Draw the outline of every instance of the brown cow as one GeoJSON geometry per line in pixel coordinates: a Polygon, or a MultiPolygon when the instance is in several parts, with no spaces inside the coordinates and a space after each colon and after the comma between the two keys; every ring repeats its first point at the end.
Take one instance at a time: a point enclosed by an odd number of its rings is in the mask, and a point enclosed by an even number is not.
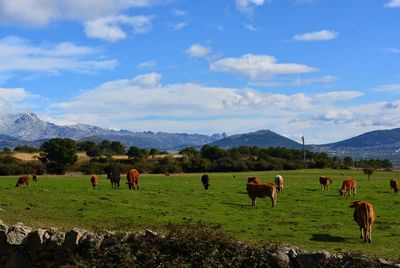
{"type": "Polygon", "coordinates": [[[275,185],[271,183],[265,184],[264,184],[247,183],[247,185],[246,189],[249,197],[251,198],[252,202],[252,206],[256,206],[256,197],[262,198],[269,197],[271,198],[272,203],[272,207],[275,207],[277,200],[277,195],[275,185]]]}
{"type": "Polygon", "coordinates": [[[261,184],[262,183],[260,179],[256,177],[249,177],[248,179],[248,183],[259,184],[261,184]]]}
{"type": "Polygon", "coordinates": [[[398,193],[399,189],[398,184],[399,184],[397,179],[391,179],[390,182],[391,191],[392,191],[396,194],[398,193]]]}
{"type": "Polygon", "coordinates": [[[93,189],[95,189],[97,186],[99,181],[99,177],[96,175],[92,175],[90,179],[93,189]]]}
{"type": "Polygon", "coordinates": [[[26,186],[29,186],[29,177],[28,175],[24,175],[20,177],[19,178],[16,183],[16,187],[19,187],[21,185],[26,184],[26,186]]]}
{"type": "Polygon", "coordinates": [[[276,175],[275,178],[275,183],[276,189],[278,193],[282,193],[283,191],[283,177],[280,175],[276,175]]]}
{"type": "Polygon", "coordinates": [[[321,187],[321,191],[323,188],[324,192],[326,190],[324,189],[329,190],[329,185],[332,184],[332,179],[330,177],[326,176],[321,176],[320,175],[319,180],[321,187]]]}
{"type": "Polygon", "coordinates": [[[139,189],[138,182],[140,176],[139,172],[135,169],[130,169],[127,174],[127,183],[130,190],[139,189]]]}
{"type": "Polygon", "coordinates": [[[374,214],[373,206],[369,203],[362,201],[355,201],[350,204],[350,208],[354,208],[354,219],[358,224],[360,228],[360,232],[361,232],[360,238],[364,240],[364,242],[368,242],[371,243],[372,241],[372,225],[376,217],[375,212],[374,214]]]}
{"type": "Polygon", "coordinates": [[[341,189],[339,189],[340,196],[345,196],[346,193],[348,193],[350,197],[351,194],[355,195],[356,194],[356,190],[357,184],[355,179],[351,178],[347,179],[346,179],[343,181],[341,189]]]}

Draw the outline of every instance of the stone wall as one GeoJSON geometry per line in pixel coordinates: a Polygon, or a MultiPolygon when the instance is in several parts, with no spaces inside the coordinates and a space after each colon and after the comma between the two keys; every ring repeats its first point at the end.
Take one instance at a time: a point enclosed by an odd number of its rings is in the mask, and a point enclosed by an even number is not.
{"type": "MultiPolygon", "coordinates": [[[[143,232],[134,233],[116,234],[112,232],[93,233],[79,228],[74,228],[67,232],[63,232],[59,231],[55,228],[34,230],[26,226],[22,222],[9,227],[0,220],[0,267],[74,267],[85,262],[85,258],[90,258],[93,251],[102,251],[105,246],[110,245],[110,241],[119,241],[116,243],[125,243],[129,240],[132,243],[136,243],[141,246],[143,242],[142,238],[146,238],[146,243],[163,243],[167,247],[180,237],[171,238],[157,233],[150,230],[143,232]]],[[[392,263],[380,258],[374,258],[358,254],[338,253],[332,255],[326,251],[314,252],[310,253],[295,247],[274,247],[273,251],[266,251],[267,261],[264,267],[293,267],[297,268],[308,267],[364,267],[393,267],[400,268],[400,264],[392,263]]],[[[253,250],[252,246],[236,241],[235,247],[245,255],[249,255],[253,250]]],[[[113,243],[112,247],[118,249],[113,243]]],[[[177,245],[171,245],[173,249],[177,245]]],[[[103,267],[107,267],[106,262],[103,267]]]]}

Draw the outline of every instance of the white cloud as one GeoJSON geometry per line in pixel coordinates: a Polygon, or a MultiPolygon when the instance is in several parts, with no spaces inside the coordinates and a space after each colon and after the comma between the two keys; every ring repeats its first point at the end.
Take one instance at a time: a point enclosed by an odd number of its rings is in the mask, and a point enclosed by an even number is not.
{"type": "Polygon", "coordinates": [[[145,61],[138,64],[136,67],[141,68],[151,68],[156,66],[157,64],[157,62],[153,60],[148,60],[150,61],[145,61]]]}
{"type": "Polygon", "coordinates": [[[287,74],[296,74],[307,73],[311,72],[316,71],[316,69],[305,65],[293,63],[277,63],[275,58],[267,55],[262,55],[246,54],[239,58],[225,58],[211,63],[210,68],[213,71],[217,71],[224,72],[233,73],[249,77],[251,81],[261,81],[268,80],[274,77],[274,75],[287,74]]]}
{"type": "Polygon", "coordinates": [[[114,68],[117,64],[117,60],[108,60],[101,57],[100,50],[76,45],[72,43],[62,43],[54,45],[44,44],[38,45],[34,45],[27,40],[12,36],[0,40],[0,73],[6,73],[19,71],[36,72],[57,73],[58,71],[65,70],[77,72],[94,72],[98,70],[114,68]]]}
{"type": "Polygon", "coordinates": [[[144,88],[149,87],[151,88],[158,87],[161,79],[162,77],[162,75],[158,73],[147,73],[149,74],[140,75],[136,76],[132,81],[133,84],[140,86],[144,88]]]}
{"type": "Polygon", "coordinates": [[[184,16],[188,13],[187,12],[182,10],[177,9],[173,9],[175,10],[172,10],[172,14],[179,17],[180,16],[184,16]]]}
{"type": "Polygon", "coordinates": [[[38,96],[30,93],[25,90],[26,89],[20,88],[0,88],[0,113],[9,113],[22,108],[22,109],[26,109],[32,107],[24,102],[31,100],[36,100],[38,96]]]}
{"type": "Polygon", "coordinates": [[[128,25],[132,28],[133,32],[139,34],[149,32],[151,29],[151,23],[152,17],[148,16],[135,16],[131,17],[123,15],[119,15],[117,16],[108,17],[104,17],[94,20],[88,21],[84,23],[85,32],[88,37],[95,38],[103,39],[107,41],[113,42],[122,40],[126,38],[126,32],[122,29],[122,25],[128,25]]]}
{"type": "Polygon", "coordinates": [[[327,102],[325,101],[332,102],[348,100],[351,100],[359,97],[364,95],[364,93],[359,91],[334,91],[326,93],[316,95],[315,97],[316,101],[321,102],[327,102]]]}
{"type": "Polygon", "coordinates": [[[131,79],[118,80],[107,82],[91,90],[87,90],[67,101],[51,104],[47,110],[53,114],[57,114],[59,122],[77,122],[109,127],[139,130],[197,133],[205,133],[209,134],[215,132],[241,133],[263,129],[271,129],[279,133],[287,133],[294,135],[301,133],[305,135],[308,143],[323,143],[339,140],[370,130],[386,128],[400,122],[400,100],[394,100],[390,102],[379,102],[361,105],[345,106],[347,101],[363,94],[357,91],[334,91],[321,94],[308,94],[300,92],[292,94],[278,94],[247,88],[234,88],[205,86],[200,84],[186,83],[161,85],[161,74],[151,73],[137,76],[131,79]],[[345,131],[338,131],[338,126],[345,131]]]}
{"type": "Polygon", "coordinates": [[[250,31],[260,31],[261,29],[257,27],[254,26],[254,25],[246,23],[243,24],[243,25],[245,29],[249,30],[250,31]]]}
{"type": "Polygon", "coordinates": [[[171,25],[171,26],[174,31],[178,31],[183,29],[188,26],[188,24],[184,22],[182,22],[175,24],[171,25]]]}
{"type": "Polygon", "coordinates": [[[385,85],[380,85],[380,86],[374,89],[374,91],[381,92],[385,92],[396,93],[400,94],[400,84],[383,84],[385,85]]]}
{"type": "Polygon", "coordinates": [[[263,5],[266,1],[267,0],[235,0],[236,8],[241,12],[247,13],[247,14],[251,15],[252,12],[254,7],[263,5]]]}
{"type": "Polygon", "coordinates": [[[400,0],[390,0],[383,6],[390,8],[399,8],[400,6],[400,0]]]}
{"type": "Polygon", "coordinates": [[[293,38],[296,41],[326,41],[334,39],[336,39],[338,35],[338,33],[330,30],[320,30],[322,31],[312,32],[300,34],[295,35],[293,38]]]}
{"type": "Polygon", "coordinates": [[[133,28],[133,33],[143,33],[151,30],[151,16],[130,16],[124,15],[124,12],[134,8],[149,6],[159,2],[156,0],[71,0],[66,1],[62,0],[37,0],[33,1],[29,0],[0,0],[0,24],[12,24],[21,25],[29,27],[42,27],[48,25],[50,22],[60,20],[74,20],[83,23],[87,36],[93,38],[98,38],[113,42],[126,38],[126,32],[122,29],[122,25],[127,25],[133,28]]]}
{"type": "Polygon", "coordinates": [[[197,44],[193,44],[191,47],[186,50],[186,54],[190,57],[195,58],[201,58],[209,56],[212,50],[211,47],[201,46],[203,45],[197,44]]]}

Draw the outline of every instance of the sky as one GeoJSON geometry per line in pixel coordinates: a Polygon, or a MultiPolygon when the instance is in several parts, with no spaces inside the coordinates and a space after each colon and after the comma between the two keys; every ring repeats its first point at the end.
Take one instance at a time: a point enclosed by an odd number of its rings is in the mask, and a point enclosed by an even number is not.
{"type": "Polygon", "coordinates": [[[224,132],[230,135],[268,129],[299,142],[304,135],[306,143],[322,144],[341,140],[374,130],[400,128],[400,0],[192,0],[0,0],[0,113],[34,112],[43,120],[62,125],[81,123],[107,128],[140,131],[211,134],[224,132]]]}

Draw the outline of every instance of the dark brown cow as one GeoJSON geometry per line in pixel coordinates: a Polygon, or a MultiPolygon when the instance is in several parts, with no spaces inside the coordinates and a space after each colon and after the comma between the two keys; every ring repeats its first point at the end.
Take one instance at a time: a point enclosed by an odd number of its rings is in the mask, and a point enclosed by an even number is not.
{"type": "Polygon", "coordinates": [[[332,179],[330,177],[326,176],[320,176],[319,180],[321,187],[321,191],[323,188],[324,192],[325,190],[329,190],[329,185],[332,184],[332,179]]]}
{"type": "Polygon", "coordinates": [[[29,186],[29,177],[28,175],[24,175],[20,177],[19,177],[16,183],[16,187],[19,187],[21,185],[26,184],[24,185],[29,186]]]}
{"type": "Polygon", "coordinates": [[[140,176],[139,172],[135,169],[130,169],[127,174],[127,183],[130,190],[139,189],[138,182],[140,176]]]}
{"type": "Polygon", "coordinates": [[[372,225],[376,217],[375,213],[374,212],[372,204],[362,201],[355,201],[350,204],[350,208],[354,208],[354,219],[358,224],[360,228],[360,232],[361,232],[360,238],[364,240],[364,242],[368,242],[371,243],[372,241],[372,225]]]}
{"type": "Polygon", "coordinates": [[[247,183],[246,189],[249,197],[251,198],[252,202],[252,206],[256,206],[256,197],[261,198],[270,197],[272,202],[272,207],[276,207],[275,206],[277,202],[277,194],[275,186],[273,183],[263,184],[247,183]]]}
{"type": "Polygon", "coordinates": [[[348,193],[350,197],[351,194],[355,195],[356,194],[356,190],[357,184],[355,179],[351,178],[347,179],[346,179],[343,181],[341,189],[339,189],[340,196],[345,196],[346,194],[347,193],[348,193]]]}
{"type": "Polygon", "coordinates": [[[283,191],[283,183],[284,181],[282,176],[280,175],[276,175],[275,178],[275,183],[276,189],[278,193],[282,193],[283,191]]]}
{"type": "Polygon", "coordinates": [[[32,175],[32,180],[35,182],[37,182],[37,175],[35,174],[32,175]]]}
{"type": "Polygon", "coordinates": [[[90,179],[93,189],[95,189],[97,186],[99,182],[99,177],[96,175],[92,175],[90,179]]]}
{"type": "Polygon", "coordinates": [[[206,191],[207,190],[208,190],[209,185],[210,187],[209,180],[209,176],[206,174],[205,174],[201,177],[201,181],[206,191]]]}
{"type": "Polygon", "coordinates": [[[398,193],[399,189],[398,184],[399,184],[397,179],[391,179],[390,182],[391,191],[392,191],[396,194],[398,193]]]}
{"type": "Polygon", "coordinates": [[[248,183],[258,184],[262,184],[261,180],[259,178],[255,177],[249,177],[248,179],[248,183]]]}

